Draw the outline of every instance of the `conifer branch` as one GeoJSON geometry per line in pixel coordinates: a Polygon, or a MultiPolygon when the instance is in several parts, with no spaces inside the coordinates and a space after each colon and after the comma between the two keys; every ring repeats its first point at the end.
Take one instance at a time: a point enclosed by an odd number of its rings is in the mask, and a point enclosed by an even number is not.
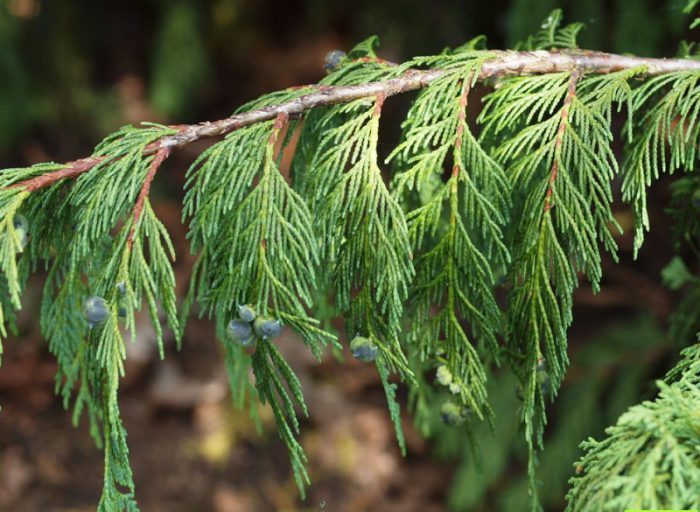
{"type": "MultiPolygon", "coordinates": [[[[443,68],[425,70],[409,69],[398,76],[366,84],[342,86],[314,85],[291,88],[312,91],[287,101],[240,113],[221,120],[190,125],[179,125],[170,127],[178,130],[176,134],[165,135],[147,146],[145,155],[153,154],[164,148],[180,148],[201,139],[221,136],[250,125],[276,119],[279,114],[284,114],[289,118],[297,117],[314,108],[351,102],[363,98],[383,96],[385,98],[425,87],[437,79],[454,70],[443,68]]],[[[644,68],[644,74],[651,76],[683,71],[700,71],[700,60],[645,58],[590,51],[539,51],[488,51],[493,58],[484,62],[478,77],[478,81],[509,75],[553,74],[578,69],[580,73],[595,74],[606,74],[627,69],[644,68]]],[[[107,157],[88,157],[68,163],[64,168],[12,185],[32,192],[64,179],[75,177],[92,169],[107,157]]],[[[398,68],[385,61],[381,61],[383,65],[398,68]]]]}
{"type": "MultiPolygon", "coordinates": [[[[662,172],[695,168],[700,132],[700,60],[636,58],[577,49],[578,23],[560,27],[562,13],[555,10],[518,51],[489,51],[480,36],[455,49],[394,64],[375,56],[376,36],[325,62],[329,74],[318,83],[265,94],[222,120],[191,125],[124,127],[97,145],[92,156],[64,164],[43,164],[0,171],[0,336],[12,329],[26,278],[44,260],[50,269],[42,305],[41,328],[59,364],[58,389],[66,405],[75,394],[74,420],[86,410],[93,435],[105,448],[105,485],[98,511],[137,510],[125,431],[118,408],[119,381],[124,372],[125,332],[136,338],[135,313],[146,304],[162,358],[165,324],[179,336],[194,304],[215,319],[236,406],[249,405],[254,419],[257,402],[270,405],[302,497],[309,482],[298,417],[308,414],[299,380],[272,340],[284,328],[293,330],[319,360],[327,344],[339,347],[336,335],[324,329],[324,302],[333,294],[332,312],[343,315],[355,358],[376,364],[402,453],[405,448],[393,372],[426,400],[416,408],[417,415],[430,414],[431,401],[442,400],[441,416],[449,426],[465,425],[470,441],[474,422],[495,418],[487,392],[490,368],[505,361],[517,377],[528,452],[530,507],[538,511],[536,465],[546,423],[546,402],[554,400],[568,366],[567,331],[572,321],[573,293],[583,273],[597,292],[602,275],[602,250],[615,254],[612,180],[623,175],[623,198],[636,208],[637,248],[649,224],[645,206],[647,186],[662,172]],[[148,195],[157,171],[173,150],[207,137],[222,137],[199,155],[187,171],[183,207],[192,252],[199,255],[179,318],[173,267],[175,252],[168,232],[154,212],[148,195]],[[381,111],[389,96],[420,89],[402,125],[402,140],[382,163],[378,151],[381,111]],[[614,111],[626,108],[629,151],[621,168],[612,147],[614,111]],[[478,80],[492,87],[479,114],[480,135],[473,133],[467,120],[468,97],[478,80]],[[279,170],[293,133],[298,135],[289,180],[279,170]],[[441,389],[426,393],[426,372],[434,370],[441,389]],[[496,299],[496,287],[509,288],[504,311],[496,299]],[[383,164],[392,163],[394,173],[389,185],[383,164]]],[[[579,485],[575,496],[584,496],[599,483],[592,479],[579,485]]],[[[695,210],[695,186],[687,186],[686,201],[695,210]]],[[[697,386],[697,363],[683,381],[697,386]]],[[[675,282],[688,274],[676,268],[675,282]]]]}

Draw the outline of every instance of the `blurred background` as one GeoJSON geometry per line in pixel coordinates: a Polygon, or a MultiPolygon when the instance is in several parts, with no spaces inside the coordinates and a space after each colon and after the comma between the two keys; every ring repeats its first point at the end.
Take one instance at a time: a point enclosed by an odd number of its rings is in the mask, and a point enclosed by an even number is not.
{"type": "MultiPolygon", "coordinates": [[[[652,56],[674,56],[680,39],[698,40],[698,30],[690,34],[682,0],[493,1],[347,0],[325,1],[181,0],[0,0],[0,168],[50,161],[67,161],[89,155],[95,144],[121,125],[140,122],[185,123],[224,118],[241,104],[265,92],[317,81],[323,76],[323,57],[331,49],[345,49],[374,33],[382,39],[381,55],[391,61],[436,52],[485,33],[492,48],[507,48],[536,30],[552,8],[563,7],[566,20],[586,23],[580,44],[587,48],[652,56]]],[[[503,370],[491,394],[496,417],[495,430],[478,429],[483,470],[479,473],[461,432],[436,425],[434,439],[424,440],[403,415],[410,454],[404,459],[399,455],[376,371],[350,360],[343,365],[330,356],[318,365],[290,334],[279,343],[300,376],[312,417],[301,426],[313,482],[306,502],[299,501],[284,446],[279,440],[269,413],[263,410],[265,429],[260,435],[245,414],[231,410],[220,349],[208,321],[190,321],[181,353],[170,342],[165,361],[159,361],[145,317],[139,339],[130,345],[121,401],[139,502],[143,511],[333,511],[438,511],[523,510],[525,506],[525,452],[516,412],[515,384],[503,370]]],[[[674,253],[668,215],[668,177],[655,184],[649,202],[653,230],[636,262],[632,261],[630,235],[619,236],[621,264],[606,260],[602,292],[594,297],[584,285],[575,295],[574,324],[570,332],[571,367],[558,400],[551,408],[540,472],[543,501],[549,510],[560,510],[582,439],[600,436],[627,406],[654,395],[653,381],[671,367],[688,336],[668,336],[668,319],[682,295],[665,288],[659,275],[674,253]]],[[[6,341],[0,376],[0,511],[94,511],[102,485],[102,454],[94,447],[83,422],[76,430],[53,392],[55,367],[39,331],[38,310],[43,276],[30,279],[20,320],[20,335],[6,341]]],[[[184,170],[208,142],[178,150],[157,177],[152,194],[159,217],[167,224],[178,250],[176,272],[180,287],[187,281],[191,263],[180,212],[184,170]]],[[[411,97],[393,98],[383,120],[383,149],[397,143],[399,124],[411,97]]],[[[633,224],[627,208],[617,205],[616,217],[625,228],[633,224]]],[[[478,114],[478,101],[472,101],[470,119],[478,114]]]]}

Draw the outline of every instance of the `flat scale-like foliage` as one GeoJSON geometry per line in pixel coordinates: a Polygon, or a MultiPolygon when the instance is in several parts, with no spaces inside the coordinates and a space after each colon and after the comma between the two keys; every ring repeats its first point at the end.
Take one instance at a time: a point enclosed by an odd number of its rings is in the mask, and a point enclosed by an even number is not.
{"type": "MultiPolygon", "coordinates": [[[[227,120],[187,127],[151,125],[124,128],[100,143],[90,157],[67,164],[45,164],[0,172],[0,337],[12,330],[27,276],[41,264],[48,270],[41,309],[41,329],[58,363],[56,390],[77,423],[85,411],[93,438],[105,451],[104,487],[98,510],[137,510],[125,431],[119,414],[118,389],[124,370],[126,334],[136,337],[135,315],[145,304],[163,358],[163,329],[170,329],[181,343],[187,318],[194,308],[215,321],[235,407],[246,408],[257,421],[257,403],[268,404],[290,456],[294,477],[302,496],[310,480],[300,434],[300,416],[308,416],[301,383],[274,342],[282,327],[293,331],[319,360],[328,345],[341,346],[314,309],[324,307],[343,317],[354,356],[377,369],[401,450],[406,452],[394,375],[408,385],[417,424],[428,434],[432,412],[441,408],[444,422],[459,429],[478,460],[480,422],[493,427],[497,420],[488,397],[489,381],[503,374],[494,367],[507,365],[522,397],[521,417],[528,451],[530,507],[537,510],[537,453],[543,446],[547,402],[554,400],[568,366],[567,331],[572,321],[572,294],[583,278],[597,291],[602,277],[601,250],[616,256],[615,232],[622,231],[612,215],[613,181],[621,179],[623,199],[635,209],[637,251],[650,224],[646,212],[646,189],[661,173],[697,169],[700,130],[700,65],[694,60],[657,61],[577,50],[576,37],[582,25],[561,26],[561,14],[555,11],[518,52],[493,51],[479,37],[456,49],[395,64],[378,58],[372,37],[346,54],[334,51],[325,65],[329,73],[320,83],[271,93],[246,104],[227,120]],[[178,306],[173,268],[174,248],[147,195],[157,170],[172,151],[203,136],[226,135],[202,153],[187,172],[183,213],[192,252],[197,255],[187,293],[178,306]],[[402,126],[402,139],[382,162],[379,147],[382,111],[390,95],[420,88],[402,126]],[[623,165],[613,151],[613,116],[625,116],[623,165]],[[479,115],[470,102],[479,83],[491,86],[479,115]],[[289,177],[281,165],[283,155],[294,152],[289,177]]],[[[698,346],[689,349],[656,400],[629,410],[602,442],[588,441],[569,497],[571,510],[698,506],[698,346]]],[[[685,243],[696,234],[698,223],[686,203],[700,200],[696,177],[677,181],[673,210],[685,243]]],[[[690,298],[674,328],[676,337],[694,336],[700,314],[690,298]]],[[[674,260],[663,276],[674,288],[698,282],[682,261],[674,260]]]]}

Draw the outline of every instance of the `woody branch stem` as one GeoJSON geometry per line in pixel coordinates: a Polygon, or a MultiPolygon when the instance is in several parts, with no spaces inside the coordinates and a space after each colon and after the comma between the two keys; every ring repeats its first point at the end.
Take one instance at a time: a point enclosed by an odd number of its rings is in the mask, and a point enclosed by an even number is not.
{"type": "MultiPolygon", "coordinates": [[[[412,69],[396,77],[371,83],[351,86],[336,86],[314,85],[307,86],[311,92],[281,103],[234,115],[221,120],[177,127],[178,133],[165,136],[146,147],[146,154],[153,154],[165,149],[171,150],[182,147],[200,139],[224,135],[241,128],[257,123],[277,119],[282,113],[288,117],[298,116],[314,108],[353,101],[360,98],[387,97],[422,88],[444,75],[454,71],[442,69],[418,70],[412,69]]],[[[654,59],[580,50],[576,51],[488,51],[493,58],[484,62],[478,80],[510,75],[546,74],[579,70],[584,74],[603,74],[628,69],[643,68],[643,74],[652,75],[683,71],[700,71],[700,61],[687,59],[654,59]]],[[[93,168],[100,160],[94,156],[72,162],[62,169],[15,184],[13,187],[22,187],[29,191],[35,191],[63,179],[76,176],[93,168]]]]}
{"type": "Polygon", "coordinates": [[[149,169],[136,201],[133,212],[133,220],[127,241],[129,248],[132,248],[134,237],[138,223],[147,199],[149,195],[151,185],[160,166],[169,155],[172,150],[168,147],[163,147],[158,150],[149,167],[149,169]]]}

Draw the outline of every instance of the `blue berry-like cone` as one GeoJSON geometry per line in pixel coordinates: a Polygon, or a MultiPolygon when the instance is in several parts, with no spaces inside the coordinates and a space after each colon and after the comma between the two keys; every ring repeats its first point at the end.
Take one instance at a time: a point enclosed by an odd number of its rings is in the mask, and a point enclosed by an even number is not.
{"type": "Polygon", "coordinates": [[[24,216],[20,214],[16,214],[13,219],[13,227],[15,231],[16,235],[19,239],[20,245],[20,251],[23,251],[27,245],[29,240],[29,224],[27,220],[24,216]]]}
{"type": "Polygon", "coordinates": [[[346,53],[342,51],[338,50],[334,50],[326,54],[325,59],[325,63],[324,68],[329,72],[333,71],[338,68],[342,60],[346,58],[346,53]]]}
{"type": "Polygon", "coordinates": [[[101,323],[106,319],[109,314],[109,310],[106,302],[104,298],[97,296],[92,296],[85,301],[83,305],[83,312],[86,319],[92,328],[93,327],[101,323]]]}
{"type": "Polygon", "coordinates": [[[249,323],[254,321],[257,315],[255,310],[252,306],[248,305],[240,305],[239,308],[239,318],[244,321],[249,323]]]}
{"type": "Polygon", "coordinates": [[[117,284],[117,288],[119,292],[121,295],[125,295],[126,293],[126,283],[122,281],[117,284]]]}
{"type": "Polygon", "coordinates": [[[27,220],[23,215],[19,214],[18,214],[14,216],[13,221],[13,226],[15,230],[23,229],[26,233],[29,229],[29,224],[27,220]]]}
{"type": "Polygon", "coordinates": [[[262,330],[265,336],[272,338],[277,336],[280,334],[282,326],[281,322],[278,319],[273,321],[268,321],[262,326],[262,330]]]}
{"type": "Polygon", "coordinates": [[[548,395],[551,389],[551,380],[544,359],[539,359],[536,369],[536,381],[539,386],[541,391],[543,395],[548,395]]]}
{"type": "Polygon", "coordinates": [[[255,332],[262,338],[266,339],[275,337],[279,335],[281,331],[282,326],[281,322],[277,319],[267,318],[257,318],[254,323],[255,332]]]}
{"type": "Polygon", "coordinates": [[[350,343],[350,349],[353,356],[357,359],[364,362],[371,362],[375,360],[378,352],[378,347],[374,344],[370,338],[360,336],[356,336],[350,343]]]}
{"type": "Polygon", "coordinates": [[[228,329],[229,335],[238,343],[244,346],[249,346],[254,344],[255,336],[249,323],[239,319],[234,319],[229,322],[228,329]]]}

